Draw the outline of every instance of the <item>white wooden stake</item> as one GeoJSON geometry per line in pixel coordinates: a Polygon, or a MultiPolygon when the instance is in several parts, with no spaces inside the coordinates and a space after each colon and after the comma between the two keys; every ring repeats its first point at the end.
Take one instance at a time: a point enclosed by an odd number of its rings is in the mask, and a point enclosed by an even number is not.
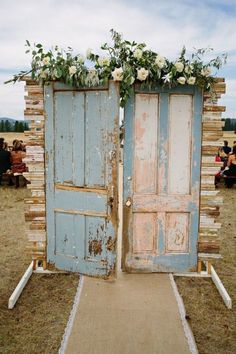
{"type": "Polygon", "coordinates": [[[20,281],[9,299],[8,305],[8,309],[13,309],[14,306],[21,294],[31,275],[33,271],[33,260],[22,277],[20,281]]]}
{"type": "Polygon", "coordinates": [[[227,308],[232,309],[232,301],[224,286],[221,281],[213,267],[212,265],[211,267],[211,273],[212,281],[213,281],[221,296],[222,297],[225,304],[227,308]]]}

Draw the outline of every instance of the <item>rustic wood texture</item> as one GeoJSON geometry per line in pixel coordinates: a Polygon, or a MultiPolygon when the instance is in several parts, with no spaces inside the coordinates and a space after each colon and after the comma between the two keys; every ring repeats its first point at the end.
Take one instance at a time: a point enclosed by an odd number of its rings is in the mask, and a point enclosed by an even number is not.
{"type": "Polygon", "coordinates": [[[221,225],[215,220],[219,215],[219,207],[223,202],[222,198],[218,196],[219,191],[215,191],[215,175],[223,164],[220,162],[215,162],[215,156],[217,155],[219,146],[222,145],[222,141],[223,133],[222,128],[225,124],[221,120],[221,114],[225,111],[225,107],[217,105],[218,100],[225,91],[226,86],[224,78],[216,78],[213,89],[214,92],[212,96],[209,92],[205,92],[203,97],[204,101],[202,121],[202,152],[201,175],[201,188],[200,211],[200,223],[198,245],[198,249],[199,255],[208,254],[208,258],[215,259],[215,254],[219,253],[220,244],[219,235],[218,235],[221,225]]]}
{"type": "MultiPolygon", "coordinates": [[[[31,190],[32,197],[25,200],[25,216],[27,232],[29,243],[28,249],[34,261],[41,260],[45,267],[46,253],[45,203],[45,177],[44,164],[45,160],[44,147],[44,118],[45,120],[43,87],[36,83],[31,78],[25,77],[26,87],[25,104],[26,102],[25,117],[29,122],[30,131],[25,132],[27,139],[26,156],[25,161],[30,171],[24,174],[27,179],[32,183],[26,186],[31,190]]],[[[218,233],[220,228],[220,224],[216,222],[216,218],[219,214],[219,207],[223,202],[222,198],[217,195],[219,191],[215,191],[214,178],[215,173],[219,170],[221,163],[215,162],[215,157],[221,144],[221,140],[223,135],[222,129],[221,114],[225,111],[225,107],[217,105],[218,100],[225,91],[225,83],[223,78],[216,78],[214,86],[214,95],[209,94],[209,92],[204,93],[204,105],[202,119],[202,149],[201,182],[200,221],[198,244],[198,249],[199,255],[207,254],[209,258],[215,258],[215,254],[219,253],[220,243],[218,233]]]]}
{"type": "Polygon", "coordinates": [[[27,188],[31,190],[31,197],[26,199],[25,200],[25,210],[26,232],[29,242],[27,249],[31,255],[34,262],[41,261],[44,267],[46,266],[46,236],[45,213],[45,179],[44,160],[45,156],[44,151],[44,92],[43,87],[38,84],[30,78],[26,77],[24,79],[26,84],[25,89],[26,93],[25,98],[25,112],[24,110],[25,119],[29,121],[29,126],[30,130],[25,133],[27,137],[26,154],[24,161],[27,164],[28,172],[23,174],[31,183],[27,185],[27,188]]]}

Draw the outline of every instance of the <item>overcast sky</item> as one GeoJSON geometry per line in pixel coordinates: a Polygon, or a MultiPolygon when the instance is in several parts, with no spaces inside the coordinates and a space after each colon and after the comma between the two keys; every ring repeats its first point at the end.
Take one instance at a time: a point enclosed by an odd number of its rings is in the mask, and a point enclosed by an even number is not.
{"type": "Polygon", "coordinates": [[[77,52],[85,54],[88,47],[98,52],[100,44],[110,40],[109,30],[113,28],[123,34],[124,38],[146,43],[149,48],[172,60],[176,58],[184,44],[191,53],[194,47],[199,48],[210,46],[214,48],[216,55],[226,52],[228,53],[228,64],[217,74],[226,78],[227,91],[219,103],[226,106],[225,117],[236,117],[236,0],[123,0],[101,0],[97,1],[83,0],[0,0],[0,117],[10,117],[23,120],[24,100],[24,88],[22,83],[4,85],[3,82],[19,71],[30,67],[30,57],[25,54],[25,40],[41,43],[48,48],[56,44],[64,48],[70,46],[77,52]]]}

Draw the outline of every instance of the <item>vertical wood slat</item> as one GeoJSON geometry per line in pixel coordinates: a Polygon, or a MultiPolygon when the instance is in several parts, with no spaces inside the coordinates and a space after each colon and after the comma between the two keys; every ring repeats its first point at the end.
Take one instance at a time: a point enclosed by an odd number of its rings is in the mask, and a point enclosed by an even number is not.
{"type": "Polygon", "coordinates": [[[222,144],[222,138],[223,134],[222,127],[224,124],[221,120],[221,114],[226,108],[218,105],[218,100],[225,91],[225,83],[223,78],[217,78],[214,84],[213,91],[216,91],[213,98],[209,92],[205,92],[203,97],[204,101],[202,121],[202,141],[201,184],[200,218],[198,248],[198,252],[203,253],[212,254],[212,258],[214,257],[214,253],[219,253],[220,246],[219,235],[218,235],[221,225],[216,222],[216,218],[219,214],[219,207],[223,201],[221,197],[217,196],[219,192],[215,191],[214,178],[215,175],[219,170],[222,164],[220,163],[215,163],[215,157],[218,151],[218,147],[222,144]]]}
{"type": "Polygon", "coordinates": [[[43,267],[46,268],[46,239],[45,216],[45,198],[44,153],[44,122],[45,118],[44,113],[44,102],[43,87],[38,84],[29,77],[24,77],[23,80],[26,84],[25,89],[26,93],[25,98],[25,109],[24,114],[25,118],[29,123],[30,130],[24,133],[27,137],[26,148],[26,156],[24,160],[28,168],[28,172],[23,175],[31,182],[26,187],[31,190],[31,197],[25,199],[25,210],[26,232],[30,244],[28,248],[34,263],[35,268],[37,261],[42,261],[43,267]]]}

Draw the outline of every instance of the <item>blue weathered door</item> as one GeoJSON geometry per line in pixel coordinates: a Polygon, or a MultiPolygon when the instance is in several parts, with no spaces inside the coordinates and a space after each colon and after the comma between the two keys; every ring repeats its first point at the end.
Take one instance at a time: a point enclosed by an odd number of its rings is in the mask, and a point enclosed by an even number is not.
{"type": "Polygon", "coordinates": [[[132,96],[125,108],[124,175],[123,239],[124,237],[123,262],[123,268],[129,271],[161,272],[190,271],[196,269],[197,261],[197,249],[199,214],[200,175],[201,134],[202,92],[196,87],[178,87],[174,89],[150,88],[140,90],[140,86],[136,86],[132,96]]]}
{"type": "Polygon", "coordinates": [[[118,196],[117,187],[117,178],[119,122],[119,90],[115,82],[109,82],[108,87],[77,89],[58,83],[54,83],[45,87],[46,111],[46,209],[47,231],[47,261],[54,264],[57,268],[95,276],[106,276],[114,272],[116,257],[117,215],[118,196]]]}

